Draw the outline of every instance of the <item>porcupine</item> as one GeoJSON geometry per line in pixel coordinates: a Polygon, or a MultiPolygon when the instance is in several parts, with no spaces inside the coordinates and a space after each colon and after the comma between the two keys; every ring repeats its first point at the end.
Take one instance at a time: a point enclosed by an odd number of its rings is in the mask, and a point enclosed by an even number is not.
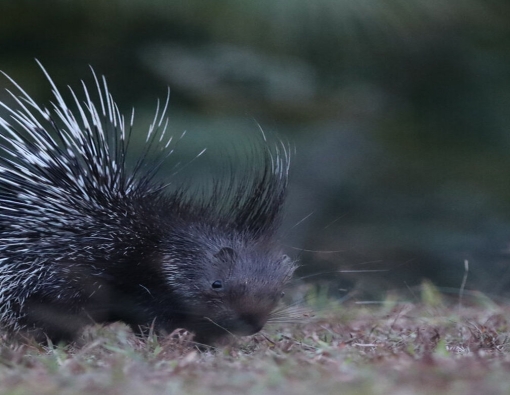
{"type": "Polygon", "coordinates": [[[228,182],[215,180],[211,194],[189,194],[183,186],[174,187],[171,179],[157,182],[156,173],[172,151],[171,138],[166,137],[168,96],[164,107],[158,103],[153,123],[149,126],[143,153],[131,168],[126,164],[134,115],[133,111],[128,125],[113,100],[104,77],[98,78],[92,69],[99,102],[95,104],[83,80],[83,100],[69,87],[73,112],[45,69],[39,64],[51,86],[55,101],[49,109],[38,105],[16,82],[6,75],[19,93],[9,93],[16,102],[16,108],[0,103],[9,116],[0,119],[0,308],[0,325],[10,333],[28,335],[38,340],[68,341],[75,339],[85,325],[124,321],[136,331],[150,327],[161,333],[169,333],[177,328],[184,328],[194,333],[198,342],[210,343],[228,334],[248,335],[258,332],[272,315],[295,268],[291,259],[282,252],[276,239],[287,186],[289,160],[287,147],[279,143],[269,144],[263,134],[259,146],[252,149],[252,163],[256,168],[246,168],[242,174],[231,174],[228,182]],[[148,156],[157,151],[157,159],[149,160],[148,156]]]}

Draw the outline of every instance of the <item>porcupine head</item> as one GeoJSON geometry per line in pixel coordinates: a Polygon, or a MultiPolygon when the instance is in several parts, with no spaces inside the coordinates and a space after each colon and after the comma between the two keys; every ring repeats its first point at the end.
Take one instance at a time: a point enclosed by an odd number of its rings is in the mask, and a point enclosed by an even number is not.
{"type": "Polygon", "coordinates": [[[281,143],[270,146],[263,135],[250,151],[248,165],[233,173],[226,181],[212,181],[211,193],[194,193],[159,174],[163,182],[155,181],[159,167],[172,152],[171,138],[165,137],[167,100],[163,109],[158,106],[139,160],[132,166],[126,165],[134,115],[126,122],[109,93],[105,80],[94,76],[98,92],[90,94],[84,83],[82,99],[70,89],[68,103],[43,68],[52,87],[55,100],[48,108],[38,105],[21,87],[11,80],[19,92],[10,94],[16,103],[14,107],[0,103],[9,115],[0,121],[0,230],[3,243],[0,247],[0,324],[10,332],[27,333],[41,340],[46,336],[54,340],[73,339],[86,324],[122,320],[137,331],[152,327],[161,333],[169,333],[180,327],[196,333],[196,341],[210,343],[228,334],[247,335],[257,332],[271,319],[294,269],[294,264],[281,250],[277,242],[277,232],[287,185],[288,151],[281,143]],[[148,154],[155,154],[155,159],[147,160],[148,154]]]}

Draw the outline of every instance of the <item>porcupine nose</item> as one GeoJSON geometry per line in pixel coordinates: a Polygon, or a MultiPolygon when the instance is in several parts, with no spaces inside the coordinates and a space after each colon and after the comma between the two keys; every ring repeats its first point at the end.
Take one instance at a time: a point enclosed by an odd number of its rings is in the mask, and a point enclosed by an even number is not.
{"type": "Polygon", "coordinates": [[[256,333],[260,331],[263,327],[265,323],[266,319],[265,319],[259,315],[255,314],[241,314],[239,317],[239,322],[236,328],[235,327],[235,332],[240,335],[251,335],[256,333]]]}

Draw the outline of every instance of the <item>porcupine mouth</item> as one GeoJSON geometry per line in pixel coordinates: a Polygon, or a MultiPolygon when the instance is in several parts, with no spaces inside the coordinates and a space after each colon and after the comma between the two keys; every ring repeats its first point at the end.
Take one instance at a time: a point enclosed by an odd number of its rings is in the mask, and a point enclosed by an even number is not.
{"type": "Polygon", "coordinates": [[[230,325],[226,328],[233,334],[241,336],[245,336],[252,335],[260,331],[263,327],[266,321],[265,319],[261,320],[260,317],[255,316],[250,314],[242,314],[238,319],[230,323],[230,325]]]}
{"type": "Polygon", "coordinates": [[[214,322],[205,317],[208,324],[207,329],[203,328],[200,332],[207,338],[211,338],[222,337],[229,334],[237,336],[247,336],[252,335],[260,331],[263,327],[267,319],[261,319],[260,317],[249,314],[243,314],[235,318],[230,318],[214,322]]]}

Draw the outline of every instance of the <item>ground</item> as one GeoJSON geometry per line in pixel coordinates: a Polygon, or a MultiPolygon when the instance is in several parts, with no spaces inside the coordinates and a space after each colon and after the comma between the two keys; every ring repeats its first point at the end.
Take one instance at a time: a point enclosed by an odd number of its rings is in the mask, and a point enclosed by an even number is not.
{"type": "Polygon", "coordinates": [[[302,316],[297,322],[269,325],[261,334],[235,339],[230,344],[207,349],[194,346],[187,332],[179,331],[166,338],[137,338],[122,324],[89,328],[78,342],[69,345],[43,346],[32,343],[21,344],[4,337],[0,347],[0,394],[202,394],[340,394],[344,395],[383,394],[510,394],[510,357],[509,328],[510,304],[495,301],[477,293],[465,294],[462,300],[443,297],[432,285],[425,284],[415,302],[404,301],[399,296],[389,296],[381,303],[341,303],[334,301],[315,303],[298,311],[302,316]]]}

